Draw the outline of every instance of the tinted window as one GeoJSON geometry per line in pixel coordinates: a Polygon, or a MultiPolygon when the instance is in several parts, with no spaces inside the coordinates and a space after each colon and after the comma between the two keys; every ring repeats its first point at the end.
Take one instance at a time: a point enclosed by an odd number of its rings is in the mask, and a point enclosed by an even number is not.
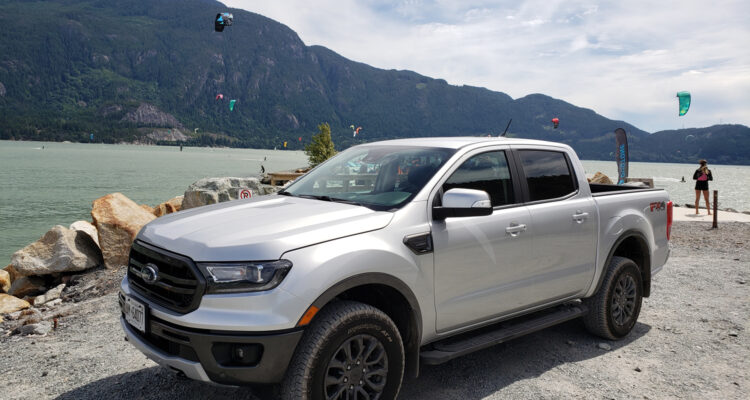
{"type": "Polygon", "coordinates": [[[482,190],[488,193],[493,206],[509,204],[514,203],[513,191],[508,164],[504,151],[496,151],[479,154],[470,158],[459,167],[443,185],[444,191],[455,188],[462,188],[482,190]]]}
{"type": "Polygon", "coordinates": [[[576,189],[575,184],[564,153],[551,151],[545,151],[525,150],[518,153],[520,157],[523,169],[528,185],[530,197],[530,201],[544,200],[561,197],[573,193],[576,189]]]}

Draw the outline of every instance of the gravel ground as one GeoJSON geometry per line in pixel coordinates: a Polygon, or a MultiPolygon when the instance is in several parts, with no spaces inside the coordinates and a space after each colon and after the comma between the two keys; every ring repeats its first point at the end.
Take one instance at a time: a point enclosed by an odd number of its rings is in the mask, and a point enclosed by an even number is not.
{"type": "MultiPolygon", "coordinates": [[[[750,223],[723,223],[718,230],[709,230],[710,223],[678,222],[673,228],[672,255],[664,270],[654,278],[651,298],[645,299],[638,325],[626,339],[615,342],[602,340],[588,334],[579,321],[573,321],[437,366],[424,366],[418,379],[405,381],[399,399],[516,399],[520,398],[655,399],[671,398],[706,399],[746,399],[750,386],[750,282],[750,223]]],[[[49,398],[72,399],[271,399],[274,392],[270,387],[235,388],[214,386],[179,378],[156,365],[122,339],[115,293],[76,303],[77,311],[59,319],[58,329],[43,337],[0,335],[0,399],[36,399],[49,398]]]]}

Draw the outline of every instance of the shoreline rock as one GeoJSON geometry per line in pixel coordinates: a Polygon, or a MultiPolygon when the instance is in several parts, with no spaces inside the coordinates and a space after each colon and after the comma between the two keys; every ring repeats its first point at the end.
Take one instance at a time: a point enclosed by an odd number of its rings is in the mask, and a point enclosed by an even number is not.
{"type": "Polygon", "coordinates": [[[41,238],[35,242],[14,253],[11,258],[11,263],[16,273],[22,276],[34,276],[73,271],[82,271],[93,267],[101,263],[102,259],[99,247],[87,232],[68,229],[61,225],[56,225],[41,238]]]}
{"type": "Polygon", "coordinates": [[[156,218],[153,214],[149,213],[129,198],[118,192],[107,195],[94,200],[91,214],[98,232],[99,240],[104,263],[107,268],[113,269],[123,265],[127,265],[130,247],[136,235],[143,225],[156,218]]]}
{"type": "Polygon", "coordinates": [[[218,178],[203,178],[190,185],[184,194],[181,209],[186,209],[233,200],[239,199],[240,191],[244,189],[249,189],[253,196],[260,196],[274,193],[279,189],[273,186],[262,184],[258,178],[252,177],[248,178],[234,177],[220,177],[218,178]]]}
{"type": "Polygon", "coordinates": [[[0,314],[7,314],[22,310],[30,307],[31,306],[29,302],[8,294],[0,294],[0,314]]]}

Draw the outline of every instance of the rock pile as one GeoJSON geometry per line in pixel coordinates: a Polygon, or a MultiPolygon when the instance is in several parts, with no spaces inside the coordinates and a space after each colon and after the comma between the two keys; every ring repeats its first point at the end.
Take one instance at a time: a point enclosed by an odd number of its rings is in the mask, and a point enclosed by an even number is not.
{"type": "Polygon", "coordinates": [[[0,323],[11,324],[10,328],[3,330],[11,333],[34,334],[47,333],[49,321],[42,321],[40,310],[50,310],[64,301],[80,301],[91,295],[103,294],[116,288],[122,275],[118,273],[127,262],[131,244],[141,227],[159,216],[181,210],[182,195],[171,199],[146,212],[146,206],[137,204],[120,193],[113,193],[94,200],[91,212],[93,223],[86,221],[76,221],[67,228],[61,225],[54,226],[38,240],[15,252],[11,258],[11,264],[0,270],[0,323]]]}
{"type": "Polygon", "coordinates": [[[241,198],[239,193],[244,189],[249,190],[253,196],[264,195],[274,193],[279,189],[270,185],[262,184],[259,179],[255,178],[222,177],[220,178],[205,178],[198,181],[189,186],[184,195],[181,206],[182,210],[241,198]]]}
{"type": "Polygon", "coordinates": [[[152,208],[147,205],[140,205],[120,193],[109,194],[93,201],[91,213],[93,222],[77,221],[68,226],[56,225],[35,242],[14,253],[11,258],[11,264],[0,270],[0,332],[27,334],[45,334],[54,328],[53,319],[69,311],[61,311],[68,306],[56,309],[61,303],[78,302],[94,296],[106,294],[116,289],[122,276],[121,272],[128,262],[130,247],[138,232],[145,224],[158,217],[188,208],[237,199],[245,188],[254,196],[274,193],[278,188],[260,183],[257,178],[206,178],[196,182],[189,187],[184,196],[177,196],[152,208]]]}

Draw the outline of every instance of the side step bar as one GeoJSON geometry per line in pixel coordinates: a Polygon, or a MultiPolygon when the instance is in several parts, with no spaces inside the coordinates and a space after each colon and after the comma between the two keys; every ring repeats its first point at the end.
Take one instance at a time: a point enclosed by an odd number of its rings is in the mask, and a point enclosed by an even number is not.
{"type": "Polygon", "coordinates": [[[422,350],[420,354],[421,362],[428,365],[437,365],[467,354],[476,351],[544,329],[585,315],[589,310],[580,303],[567,303],[556,307],[513,319],[472,332],[461,334],[429,345],[426,350],[422,350]]]}

